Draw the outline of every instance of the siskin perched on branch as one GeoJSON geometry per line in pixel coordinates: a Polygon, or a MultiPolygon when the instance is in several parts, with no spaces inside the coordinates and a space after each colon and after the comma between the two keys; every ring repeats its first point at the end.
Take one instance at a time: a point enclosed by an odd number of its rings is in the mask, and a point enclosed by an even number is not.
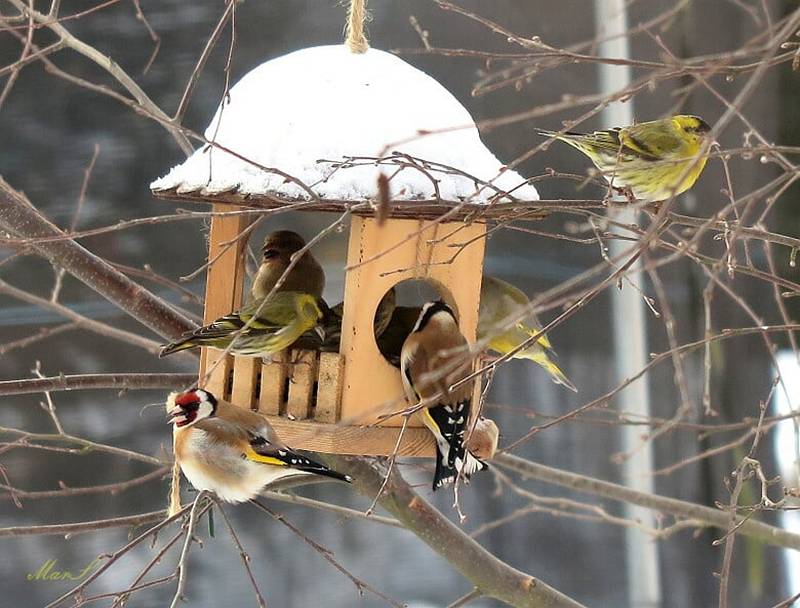
{"type": "Polygon", "coordinates": [[[705,139],[710,129],[709,125],[697,116],[678,115],[667,119],[645,122],[625,127],[618,127],[587,134],[569,132],[561,133],[544,130],[537,130],[540,135],[555,138],[572,146],[591,159],[607,181],[616,189],[630,194],[638,201],[647,203],[665,200],[684,192],[693,186],[705,167],[708,156],[701,153],[705,139]]]}

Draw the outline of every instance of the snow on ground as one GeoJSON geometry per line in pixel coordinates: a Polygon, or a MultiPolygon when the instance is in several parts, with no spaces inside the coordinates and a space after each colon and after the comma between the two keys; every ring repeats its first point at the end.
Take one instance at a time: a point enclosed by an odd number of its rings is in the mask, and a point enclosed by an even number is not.
{"type": "MultiPolygon", "coordinates": [[[[435,196],[431,178],[417,169],[404,169],[393,177],[396,167],[368,165],[333,170],[332,163],[350,156],[385,157],[397,151],[453,167],[510,192],[519,200],[538,200],[537,190],[513,170],[503,171],[501,162],[483,145],[471,116],[452,94],[431,77],[389,53],[372,48],[364,54],[353,54],[343,45],[306,48],[266,62],[249,72],[230,91],[230,101],[218,110],[204,136],[254,163],[247,162],[222,150],[203,146],[182,164],[151,184],[153,191],[177,188],[182,192],[200,191],[219,192],[234,190],[248,194],[278,194],[291,198],[309,198],[300,186],[260,167],[276,168],[304,182],[322,199],[357,200],[377,197],[376,179],[380,170],[390,177],[391,196],[397,200],[431,199],[435,196]],[[421,131],[440,131],[420,136],[421,131]]],[[[497,190],[479,187],[467,177],[431,172],[438,181],[441,199],[487,202],[497,190]]]]}

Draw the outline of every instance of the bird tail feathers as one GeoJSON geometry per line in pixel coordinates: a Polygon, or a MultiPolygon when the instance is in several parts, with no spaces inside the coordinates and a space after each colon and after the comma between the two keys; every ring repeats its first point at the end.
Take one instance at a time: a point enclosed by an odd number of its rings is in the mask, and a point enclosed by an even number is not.
{"type": "Polygon", "coordinates": [[[559,135],[557,132],[543,129],[535,128],[536,133],[542,136],[547,137],[558,137],[559,135]]]}
{"type": "Polygon", "coordinates": [[[455,468],[447,464],[441,450],[437,449],[436,458],[436,466],[432,486],[433,491],[454,482],[457,474],[457,472],[455,468]]]}
{"type": "Polygon", "coordinates": [[[301,471],[318,475],[328,477],[349,483],[351,483],[353,479],[350,475],[343,474],[329,468],[320,466],[313,467],[296,467],[301,471]]]}
{"type": "Polygon", "coordinates": [[[448,464],[441,450],[437,449],[436,466],[432,488],[435,491],[443,486],[453,483],[456,479],[460,470],[462,480],[468,483],[472,474],[488,469],[488,465],[468,451],[465,451],[465,458],[463,461],[461,457],[456,457],[453,465],[448,464]]]}
{"type": "Polygon", "coordinates": [[[456,469],[460,469],[463,477],[468,480],[472,474],[476,473],[476,472],[485,470],[489,467],[486,463],[476,457],[471,452],[467,451],[465,453],[465,459],[462,466],[461,459],[457,459],[455,465],[456,469]]]}
{"type": "Polygon", "coordinates": [[[161,350],[159,352],[159,358],[162,358],[171,354],[196,347],[198,345],[193,342],[192,337],[188,337],[175,342],[161,346],[161,350]]]}
{"type": "Polygon", "coordinates": [[[524,352],[523,356],[533,361],[543,368],[550,376],[553,381],[557,384],[562,385],[576,393],[579,392],[577,388],[560,368],[548,357],[546,353],[532,353],[524,352]]]}

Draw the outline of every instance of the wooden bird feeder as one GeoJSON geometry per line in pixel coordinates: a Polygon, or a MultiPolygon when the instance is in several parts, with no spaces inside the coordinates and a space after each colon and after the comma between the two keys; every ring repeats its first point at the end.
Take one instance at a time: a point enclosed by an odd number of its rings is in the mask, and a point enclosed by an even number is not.
{"type": "MultiPolygon", "coordinates": [[[[214,367],[204,386],[236,404],[265,414],[287,445],[312,451],[364,455],[392,455],[402,423],[398,416],[375,426],[376,414],[405,408],[400,372],[383,358],[377,347],[372,324],[379,301],[390,288],[407,279],[429,280],[457,313],[461,330],[470,342],[475,340],[487,218],[529,210],[538,198],[535,189],[513,171],[506,171],[481,142],[471,117],[456,99],[431,78],[392,55],[374,49],[355,54],[343,46],[308,48],[262,64],[233,87],[220,124],[220,109],[205,136],[239,156],[206,146],[151,186],[155,196],[171,200],[212,203],[214,210],[291,208],[312,213],[350,213],[341,346],[338,354],[296,350],[263,363],[260,358],[228,356],[215,367],[220,351],[203,349],[200,368],[201,380],[214,367]],[[389,196],[379,194],[378,175],[388,176],[389,196]],[[421,131],[443,132],[419,138],[421,131]]],[[[209,239],[209,256],[204,319],[209,322],[241,306],[245,278],[245,239],[238,238],[255,215],[213,216],[209,239]]],[[[433,456],[434,446],[431,434],[412,418],[397,452],[406,456],[433,456]]]]}

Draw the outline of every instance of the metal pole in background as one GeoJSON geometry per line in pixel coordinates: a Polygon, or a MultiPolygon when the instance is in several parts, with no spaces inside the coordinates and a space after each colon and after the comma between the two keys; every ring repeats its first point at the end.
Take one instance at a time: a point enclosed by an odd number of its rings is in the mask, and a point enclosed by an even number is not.
{"type": "MultiPolygon", "coordinates": [[[[621,291],[612,293],[612,312],[613,340],[617,380],[621,382],[642,369],[648,362],[645,309],[641,296],[631,285],[626,283],[621,291]]],[[[657,543],[649,535],[629,526],[626,530],[627,581],[628,595],[632,608],[659,608],[662,602],[657,543]]],[[[630,59],[626,0],[594,0],[596,34],[601,41],[597,48],[600,56],[630,59]]],[[[654,493],[652,445],[641,446],[641,430],[638,426],[624,425],[621,429],[623,451],[632,455],[624,462],[622,473],[624,484],[639,491],[654,493]]],[[[649,383],[647,374],[619,394],[616,402],[621,410],[646,417],[650,417],[649,383]]],[[[610,94],[625,88],[631,81],[630,66],[617,66],[599,63],[599,81],[601,94],[610,94]]],[[[626,103],[615,102],[606,107],[600,115],[604,127],[628,125],[634,123],[633,100],[626,103]]],[[[640,521],[644,526],[655,527],[656,523],[652,511],[633,505],[625,504],[625,518],[640,521]]],[[[609,216],[625,224],[636,223],[638,213],[632,209],[609,211],[609,216]]],[[[627,242],[612,240],[608,247],[612,258],[630,246],[627,242]]],[[[638,287],[642,278],[638,262],[631,270],[635,273],[628,276],[638,287]]]]}

